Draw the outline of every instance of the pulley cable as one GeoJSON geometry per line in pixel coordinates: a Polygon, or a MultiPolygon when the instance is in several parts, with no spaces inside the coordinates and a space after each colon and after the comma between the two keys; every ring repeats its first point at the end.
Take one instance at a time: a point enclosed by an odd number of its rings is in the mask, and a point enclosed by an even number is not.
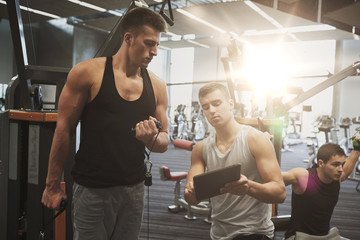
{"type": "Polygon", "coordinates": [[[150,215],[149,207],[150,203],[150,192],[149,188],[152,184],[152,176],[151,172],[152,168],[152,163],[150,160],[150,155],[152,151],[156,141],[160,133],[161,127],[161,125],[159,121],[156,122],[156,127],[158,128],[158,132],[155,137],[148,153],[145,148],[145,151],[144,149],[147,159],[144,164],[145,164],[145,168],[146,170],[145,175],[145,179],[144,183],[146,187],[147,185],[147,239],[149,239],[149,231],[150,227],[149,225],[150,219],[149,215],[150,215]],[[149,164],[149,168],[148,166],[149,164]]]}
{"type": "MultiPolygon", "coordinates": [[[[37,61],[35,51],[34,39],[33,35],[32,24],[31,20],[30,13],[28,10],[27,13],[29,23],[30,35],[31,37],[32,51],[34,59],[34,63],[37,64],[37,61]]],[[[29,10],[29,4],[28,0],[26,0],[27,7],[29,10]]]]}

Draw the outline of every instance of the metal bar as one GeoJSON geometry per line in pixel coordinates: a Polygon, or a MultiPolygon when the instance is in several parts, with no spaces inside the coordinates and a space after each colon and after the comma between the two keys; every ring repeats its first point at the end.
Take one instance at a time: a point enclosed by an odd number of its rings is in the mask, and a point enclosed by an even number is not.
{"type": "Polygon", "coordinates": [[[42,66],[30,65],[26,67],[25,78],[28,78],[32,80],[32,83],[36,83],[51,84],[55,85],[60,81],[65,81],[70,70],[70,68],[66,68],[49,66],[42,66]]]}
{"type": "Polygon", "coordinates": [[[231,75],[230,64],[229,65],[230,59],[228,58],[224,58],[220,59],[222,60],[224,68],[226,75],[227,82],[228,86],[228,88],[230,95],[236,105],[237,102],[235,96],[235,92],[236,90],[233,83],[231,75]]]}
{"type": "Polygon", "coordinates": [[[313,96],[319,93],[329,87],[341,81],[347,77],[355,74],[360,68],[360,61],[357,62],[337,73],[331,77],[310,89],[299,95],[292,100],[285,104],[284,109],[286,111],[288,111],[293,107],[299,104],[313,96]]]}
{"type": "Polygon", "coordinates": [[[322,9],[322,0],[318,0],[318,5],[317,18],[317,22],[320,23],[321,23],[322,9]]]}
{"type": "Polygon", "coordinates": [[[105,30],[105,29],[90,25],[85,22],[80,20],[76,20],[75,18],[70,18],[67,20],[67,24],[74,25],[72,26],[77,26],[82,28],[91,30],[96,31],[101,33],[105,33],[108,34],[112,31],[105,30]]]}
{"type": "MultiPolygon", "coordinates": [[[[9,188],[8,190],[9,174],[9,157],[10,133],[9,112],[5,111],[0,113],[0,130],[1,128],[0,135],[0,193],[1,191],[0,198],[0,229],[1,227],[0,235],[0,239],[9,239],[7,235],[7,231],[8,227],[12,223],[9,223],[7,218],[8,214],[8,194],[9,188]]],[[[12,136],[13,138],[17,136],[12,136]]]]}
{"type": "Polygon", "coordinates": [[[14,51],[16,62],[18,74],[21,75],[25,70],[25,66],[28,65],[28,60],[24,33],[20,7],[19,2],[19,0],[6,0],[9,18],[9,20],[11,31],[14,48],[14,51]]]}
{"type": "Polygon", "coordinates": [[[311,78],[326,78],[324,77],[328,78],[332,76],[332,74],[330,73],[326,75],[314,75],[302,76],[298,76],[288,77],[291,79],[296,79],[311,78]]]}
{"type": "Polygon", "coordinates": [[[30,97],[29,88],[31,84],[31,80],[25,77],[26,66],[28,65],[28,61],[26,45],[24,33],[20,7],[19,0],[7,0],[7,6],[12,37],[14,47],[14,51],[17,68],[19,79],[20,98],[20,102],[21,108],[28,109],[32,108],[32,105],[30,97]]]}
{"type": "Polygon", "coordinates": [[[187,85],[202,84],[217,82],[221,83],[225,83],[228,81],[226,80],[211,80],[207,81],[202,81],[190,82],[186,82],[172,83],[168,83],[165,85],[170,86],[183,85],[187,85]]]}

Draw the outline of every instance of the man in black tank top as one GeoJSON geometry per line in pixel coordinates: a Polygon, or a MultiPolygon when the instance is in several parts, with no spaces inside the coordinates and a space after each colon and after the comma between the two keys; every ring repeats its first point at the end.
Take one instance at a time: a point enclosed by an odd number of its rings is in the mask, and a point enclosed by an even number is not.
{"type": "MultiPolygon", "coordinates": [[[[332,214],[338,200],[340,188],[340,183],[345,180],[350,175],[354,168],[360,155],[360,149],[354,149],[345,163],[346,156],[344,151],[338,144],[330,143],[326,143],[319,148],[317,155],[318,163],[316,167],[307,169],[301,168],[296,168],[282,173],[285,185],[292,185],[292,206],[290,224],[285,234],[285,239],[302,239],[302,235],[306,234],[311,235],[306,237],[323,236],[323,239],[338,239],[331,236],[339,237],[338,230],[335,228],[329,232],[330,228],[330,222],[332,214]]],[[[360,142],[360,137],[355,138],[360,142]]]]}
{"type": "Polygon", "coordinates": [[[128,11],[121,20],[122,44],[115,56],[96,58],[78,64],[70,71],[66,84],[63,89],[59,100],[57,125],[54,135],[49,161],[48,175],[46,181],[46,187],[43,194],[42,202],[47,208],[58,209],[61,201],[68,198],[60,187],[61,177],[69,151],[70,142],[79,121],[81,121],[81,140],[79,149],[75,156],[75,163],[71,173],[74,180],[72,203],[72,213],[74,235],[72,239],[137,239],[141,224],[144,201],[145,147],[155,152],[166,152],[169,141],[167,132],[168,124],[166,111],[168,104],[165,82],[146,69],[154,56],[156,56],[161,32],[165,32],[167,27],[163,18],[158,14],[147,8],[138,7],[128,11]],[[158,129],[157,121],[161,123],[162,129],[158,129]]]}

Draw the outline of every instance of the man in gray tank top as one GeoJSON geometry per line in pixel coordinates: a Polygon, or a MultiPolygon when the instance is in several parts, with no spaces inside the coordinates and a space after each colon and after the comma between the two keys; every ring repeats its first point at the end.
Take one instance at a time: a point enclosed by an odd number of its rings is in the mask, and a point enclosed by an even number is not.
{"type": "Polygon", "coordinates": [[[212,239],[232,239],[236,240],[245,239],[272,239],[274,228],[271,218],[271,203],[280,203],[284,201],[286,196],[285,187],[272,143],[266,135],[252,127],[239,124],[234,117],[233,113],[234,103],[230,98],[226,87],[218,83],[211,83],[202,87],[199,92],[199,100],[206,118],[215,129],[208,137],[195,145],[191,157],[191,166],[187,178],[184,194],[187,202],[194,205],[199,202],[196,198],[193,182],[193,177],[204,172],[223,168],[237,163],[241,163],[241,175],[239,180],[228,183],[219,190],[222,194],[211,198],[212,220],[210,235],[212,239]]]}

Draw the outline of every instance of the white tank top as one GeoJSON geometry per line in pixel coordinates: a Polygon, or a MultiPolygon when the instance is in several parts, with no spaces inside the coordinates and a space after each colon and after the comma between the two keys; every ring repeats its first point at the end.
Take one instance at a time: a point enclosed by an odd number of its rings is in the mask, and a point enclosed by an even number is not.
{"type": "MultiPolygon", "coordinates": [[[[210,232],[211,239],[231,239],[238,235],[264,234],[270,238],[273,237],[274,226],[271,220],[271,204],[263,203],[248,195],[240,196],[227,193],[210,198],[212,210],[212,219],[213,221],[210,232]]],[[[258,171],[255,160],[249,149],[247,139],[248,134],[251,129],[258,131],[250,126],[242,125],[235,138],[234,142],[225,153],[221,153],[216,146],[216,136],[215,132],[211,133],[204,142],[204,146],[202,154],[203,159],[206,165],[207,171],[218,169],[238,163],[241,163],[241,173],[251,180],[260,183],[264,183],[258,171]]]]}

